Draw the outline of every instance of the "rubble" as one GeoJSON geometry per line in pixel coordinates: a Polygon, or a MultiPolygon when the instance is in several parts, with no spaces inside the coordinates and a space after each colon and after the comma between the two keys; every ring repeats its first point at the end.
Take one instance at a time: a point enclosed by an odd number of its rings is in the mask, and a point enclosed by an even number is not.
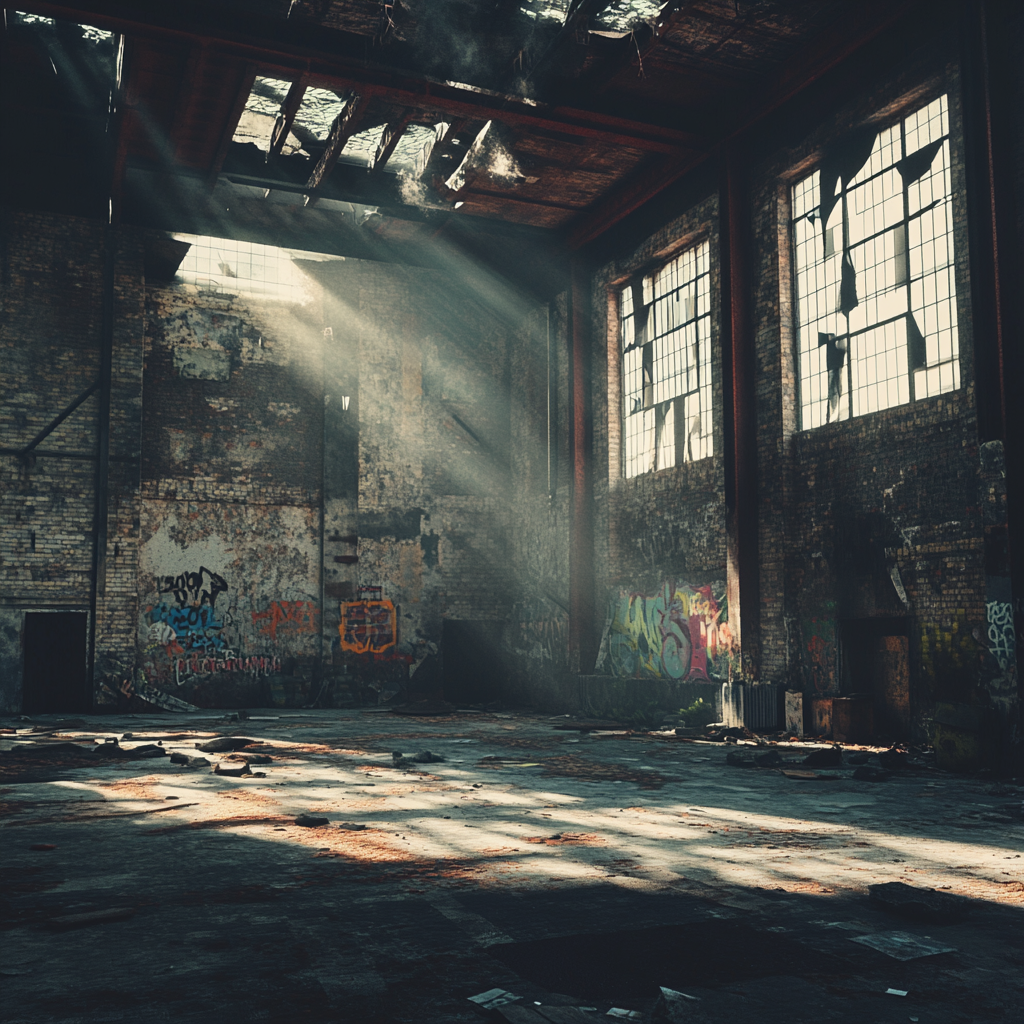
{"type": "Polygon", "coordinates": [[[957,896],[932,889],[912,886],[902,882],[889,882],[868,886],[869,896],[875,904],[895,914],[913,919],[939,924],[962,920],[970,910],[969,901],[957,896]]]}
{"type": "Polygon", "coordinates": [[[956,951],[955,947],[939,945],[927,936],[921,937],[903,931],[893,931],[889,932],[880,932],[852,937],[850,940],[877,950],[898,960],[904,961],[938,955],[956,951]]]}
{"type": "Polygon", "coordinates": [[[219,737],[200,743],[195,744],[196,749],[208,753],[224,753],[241,750],[255,741],[241,737],[219,737]]]}
{"type": "Polygon", "coordinates": [[[191,768],[196,768],[209,767],[211,763],[208,759],[201,757],[196,757],[178,752],[170,754],[170,759],[171,763],[184,766],[191,768]]]}
{"type": "Polygon", "coordinates": [[[329,824],[329,818],[322,816],[304,813],[295,818],[294,824],[304,827],[319,827],[329,824]]]}

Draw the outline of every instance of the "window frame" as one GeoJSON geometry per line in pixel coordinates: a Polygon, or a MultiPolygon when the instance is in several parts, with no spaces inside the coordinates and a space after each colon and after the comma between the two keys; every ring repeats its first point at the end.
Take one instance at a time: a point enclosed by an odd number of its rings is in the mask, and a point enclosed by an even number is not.
{"type": "Polygon", "coordinates": [[[842,244],[826,254],[822,235],[820,177],[807,190],[818,192],[818,201],[800,204],[796,189],[820,175],[834,146],[800,163],[781,180],[785,213],[779,226],[791,269],[787,298],[791,303],[794,430],[805,431],[911,405],[960,390],[965,386],[969,321],[964,321],[964,284],[959,263],[965,241],[957,228],[959,172],[957,166],[959,121],[952,85],[935,83],[874,114],[840,141],[840,146],[856,132],[871,133],[872,153],[848,179],[839,176],[829,224],[838,210],[842,244]],[[848,260],[858,279],[882,274],[889,255],[858,271],[851,255],[874,243],[879,246],[892,235],[896,284],[868,292],[844,314],[841,310],[842,263],[848,260]],[[850,241],[851,196],[888,175],[900,180],[900,191],[884,199],[875,199],[853,216],[877,217],[885,204],[898,197],[901,207],[900,217],[850,241]],[[817,369],[805,372],[805,362],[825,343],[824,336],[832,339],[828,346],[843,344],[842,389],[832,412],[830,376],[824,355],[817,369]],[[837,295],[836,310],[807,317],[807,329],[830,319],[846,320],[845,331],[827,335],[819,331],[817,347],[804,336],[803,312],[809,300],[837,295]],[[849,314],[859,306],[880,302],[898,291],[905,296],[902,310],[853,327],[849,314]],[[945,129],[907,154],[907,136],[929,122],[922,120],[914,127],[907,123],[940,101],[942,105],[932,118],[943,118],[945,129]],[[815,214],[814,231],[822,245],[822,256],[802,267],[799,261],[797,226],[815,214]],[[910,190],[935,174],[944,178],[941,198],[910,208],[910,190]],[[897,331],[896,343],[867,354],[857,352],[857,341],[894,324],[897,331]],[[882,135],[895,130],[893,142],[899,149],[892,160],[866,174],[882,135]],[[899,367],[897,375],[873,375],[867,382],[854,380],[866,364],[892,355],[899,367]],[[930,164],[916,177],[905,177],[899,165],[936,143],[937,147],[930,164]],[[913,250],[936,244],[946,250],[945,262],[915,270],[913,250]],[[914,239],[914,230],[931,211],[945,216],[945,231],[935,231],[929,240],[914,239]],[[914,287],[930,285],[940,273],[945,275],[949,293],[938,299],[925,297],[915,304],[914,287]],[[948,353],[944,355],[927,321],[941,302],[948,322],[937,331],[947,333],[948,353]],[[813,278],[825,277],[826,259],[839,256],[840,273],[823,287],[813,278]],[[938,381],[919,389],[918,374],[934,371],[938,381]],[[813,280],[806,296],[801,299],[801,278],[809,274],[813,280]],[[897,399],[879,398],[889,384],[896,388],[897,399]],[[818,378],[822,394],[810,399],[808,389],[818,378]],[[928,344],[938,349],[938,359],[927,359],[928,344]],[[935,171],[935,158],[942,154],[942,165],[935,171]],[[925,317],[923,333],[916,321],[925,317]],[[815,405],[819,422],[813,422],[815,405]]]}
{"type": "Polygon", "coordinates": [[[715,453],[715,367],[715,280],[711,234],[705,230],[688,236],[627,277],[612,283],[609,309],[614,330],[615,381],[620,425],[618,444],[620,478],[628,480],[712,458],[715,453]],[[642,323],[643,340],[638,341],[634,332],[627,341],[627,325],[635,332],[637,300],[645,311],[642,323]],[[666,311],[673,304],[678,308],[684,299],[692,302],[692,315],[674,317],[666,311]],[[646,412],[654,413],[651,422],[630,433],[630,418],[646,412]],[[639,366],[630,369],[627,356],[640,351],[639,366]],[[671,287],[659,289],[659,276],[670,274],[671,287]],[[693,271],[683,278],[686,257],[692,258],[693,271]],[[635,439],[644,446],[631,454],[630,445],[635,439]],[[639,387],[630,388],[630,379],[639,376],[639,387]],[[673,336],[675,344],[669,350],[663,342],[673,336]],[[688,343],[696,350],[693,359],[688,358],[688,343]],[[670,371],[654,376],[656,366],[670,371]],[[662,460],[669,450],[672,462],[662,460]],[[672,382],[682,383],[683,389],[673,386],[672,382]],[[658,323],[665,316],[667,327],[658,323]],[[693,422],[695,404],[697,423],[693,422]]]}

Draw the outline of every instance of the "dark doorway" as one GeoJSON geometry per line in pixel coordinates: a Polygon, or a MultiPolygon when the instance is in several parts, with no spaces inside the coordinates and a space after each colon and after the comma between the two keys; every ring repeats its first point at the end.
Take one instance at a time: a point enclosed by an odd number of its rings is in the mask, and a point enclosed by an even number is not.
{"type": "Polygon", "coordinates": [[[487,703],[498,699],[501,691],[500,672],[500,661],[497,650],[497,635],[502,623],[485,620],[461,620],[445,619],[443,623],[441,656],[444,699],[454,703],[487,703]]]}
{"type": "Polygon", "coordinates": [[[903,618],[880,618],[848,621],[842,625],[842,688],[844,694],[860,693],[871,694],[876,735],[891,740],[906,739],[910,733],[910,690],[908,621],[903,618]]]}
{"type": "Polygon", "coordinates": [[[27,613],[25,619],[24,644],[23,709],[25,713],[83,713],[92,709],[87,679],[87,614],[80,612],[27,613]]]}

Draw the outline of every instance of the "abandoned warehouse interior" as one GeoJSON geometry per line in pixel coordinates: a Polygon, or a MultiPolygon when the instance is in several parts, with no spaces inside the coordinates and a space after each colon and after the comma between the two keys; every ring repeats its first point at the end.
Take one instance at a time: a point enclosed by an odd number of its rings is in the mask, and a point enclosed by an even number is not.
{"type": "MultiPolygon", "coordinates": [[[[1024,409],[1019,292],[1024,232],[1024,7],[1009,0],[486,0],[190,0],[164,5],[79,0],[4,8],[0,508],[0,742],[13,809],[35,785],[85,776],[44,759],[27,768],[28,729],[117,740],[125,731],[199,740],[239,730],[257,708],[267,752],[293,758],[302,786],[327,786],[310,759],[340,749],[359,763],[394,744],[490,743],[482,786],[521,737],[521,772],[550,756],[550,714],[624,740],[648,736],[645,762],[700,743],[833,742],[943,775],[957,806],[1024,772],[1017,638],[1024,613],[1024,409]]],[[[558,929],[532,933],[517,913],[435,894],[430,919],[488,949],[510,944],[499,975],[534,1001],[483,1008],[525,1022],[542,1012],[559,980],[538,970],[558,929]]],[[[279,1020],[301,989],[305,1019],[473,1019],[468,990],[418,1017],[383,983],[325,981],[329,968],[295,962],[288,983],[237,1019],[279,1020]]],[[[687,890],[711,944],[755,943],[728,915],[765,912],[764,892],[846,893],[833,873],[796,890],[734,873],[740,903],[687,890]]],[[[665,778],[711,771],[697,756],[683,769],[582,768],[574,748],[545,773],[657,790],[669,815],[665,778]]],[[[681,998],[595,982],[597,955],[573,977],[571,997],[648,1000],[639,1012],[684,1020],[681,998]]],[[[604,872],[673,895],[643,927],[672,928],[682,869],[668,857],[657,869],[604,872]]],[[[290,826],[312,797],[253,827],[299,835],[288,857],[341,858],[323,833],[290,826]]],[[[973,975],[921,1020],[972,1020],[973,975]]],[[[1003,912],[1007,901],[948,881],[935,854],[922,878],[1003,912]]],[[[723,996],[685,1020],[746,1019],[753,1006],[723,996]]],[[[75,1020],[130,1019],[139,1007],[98,1001],[75,1020]]],[[[1020,798],[991,812],[1020,841],[1020,798]]],[[[985,1020],[1022,998],[1019,981],[985,1004],[985,1020]]],[[[603,844],[581,811],[570,835],[580,848],[603,844]]],[[[13,1020],[66,1020],[52,998],[13,1020]]],[[[814,1000],[811,1012],[776,1019],[858,1019],[814,1000]]],[[[393,859],[351,827],[363,862],[393,859]]],[[[438,782],[397,755],[380,770],[438,782]]],[[[165,1019],[205,1021],[215,996],[165,1019]]],[[[138,799],[163,799],[167,778],[150,775],[138,799]]],[[[777,814],[811,815],[774,789],[777,814]]],[[[30,935],[35,917],[14,900],[15,925],[30,935]]],[[[566,894],[584,883],[569,871],[548,886],[566,894]]],[[[888,1003],[870,1004],[878,1019],[905,1019],[888,1003]]],[[[426,927],[393,907],[396,930],[426,927]]],[[[775,951],[758,977],[784,973],[775,951]]],[[[794,783],[772,760],[773,785],[794,783]]]]}

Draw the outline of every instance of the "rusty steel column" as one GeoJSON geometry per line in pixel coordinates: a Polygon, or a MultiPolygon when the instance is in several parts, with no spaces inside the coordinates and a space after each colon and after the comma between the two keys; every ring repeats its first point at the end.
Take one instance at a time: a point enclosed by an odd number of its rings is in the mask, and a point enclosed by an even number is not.
{"type": "Polygon", "coordinates": [[[595,622],[592,451],[590,392],[590,353],[591,331],[589,294],[591,282],[589,270],[578,259],[573,261],[571,272],[569,332],[570,336],[569,383],[571,410],[569,429],[570,452],[572,463],[569,569],[570,592],[568,638],[570,672],[575,675],[593,672],[597,652],[595,622]]]}
{"type": "Polygon", "coordinates": [[[720,231],[722,254],[722,296],[725,496],[727,511],[727,593],[729,624],[741,652],[745,670],[756,674],[758,664],[759,616],[759,568],[758,553],[756,376],[755,353],[750,311],[750,262],[751,242],[741,143],[731,143],[723,153],[720,186],[720,231]]]}

